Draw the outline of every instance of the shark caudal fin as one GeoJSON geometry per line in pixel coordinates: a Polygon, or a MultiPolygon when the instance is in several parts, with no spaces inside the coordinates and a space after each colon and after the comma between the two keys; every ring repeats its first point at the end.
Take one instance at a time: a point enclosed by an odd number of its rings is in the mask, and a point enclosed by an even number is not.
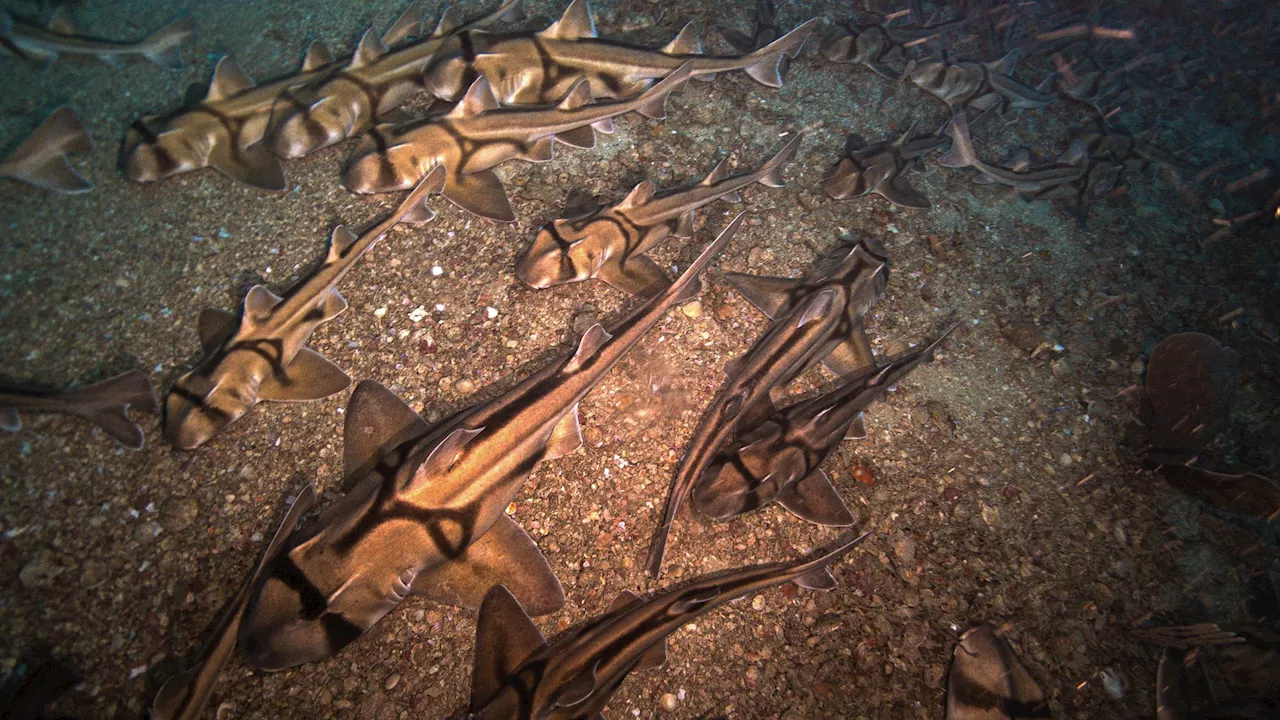
{"type": "Polygon", "coordinates": [[[951,121],[945,128],[945,134],[952,138],[952,146],[950,150],[937,158],[937,162],[944,167],[960,168],[973,166],[977,161],[976,153],[973,147],[965,112],[961,110],[954,115],[951,121]]]}
{"type": "Polygon", "coordinates": [[[92,149],[92,140],[70,106],[64,105],[54,110],[42,123],[11,155],[0,162],[0,176],[7,177],[46,189],[65,194],[76,194],[90,191],[94,186],[68,164],[66,153],[85,152],[92,149]]]}
{"type": "Polygon", "coordinates": [[[181,69],[182,65],[181,51],[183,46],[193,40],[195,33],[195,21],[189,17],[183,17],[157,31],[139,44],[140,53],[150,61],[162,67],[174,70],[181,69]]]}
{"type": "Polygon", "coordinates": [[[781,87],[782,81],[783,57],[795,57],[818,22],[817,17],[804,23],[770,44],[746,57],[756,61],[744,69],[748,75],[758,82],[770,87],[781,87]]]}
{"type": "Polygon", "coordinates": [[[771,187],[782,187],[785,183],[781,174],[782,168],[793,159],[798,149],[803,133],[796,134],[777,154],[755,172],[758,183],[771,187]]]}
{"type": "Polygon", "coordinates": [[[635,106],[635,111],[644,116],[653,119],[662,119],[666,118],[665,102],[670,93],[683,86],[691,76],[692,70],[692,61],[685,63],[671,73],[660,82],[656,84],[632,101],[635,106]]]}
{"type": "Polygon", "coordinates": [[[160,411],[149,374],[140,370],[134,370],[90,386],[64,394],[61,399],[68,403],[69,411],[93,423],[128,449],[141,449],[144,440],[141,428],[129,418],[126,411],[131,407],[154,414],[160,411]]]}

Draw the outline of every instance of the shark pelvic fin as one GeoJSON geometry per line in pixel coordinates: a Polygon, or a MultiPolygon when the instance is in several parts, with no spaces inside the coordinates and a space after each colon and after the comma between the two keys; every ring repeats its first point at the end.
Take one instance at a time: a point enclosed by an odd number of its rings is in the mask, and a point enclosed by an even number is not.
{"type": "Polygon", "coordinates": [[[634,255],[623,261],[611,260],[603,264],[597,272],[596,277],[618,290],[640,298],[650,298],[659,294],[672,284],[670,279],[658,264],[644,255],[634,255]]]}
{"type": "Polygon", "coordinates": [[[664,636],[654,645],[647,650],[638,660],[633,670],[642,671],[652,670],[662,667],[667,662],[667,640],[664,636]]]}
{"type": "Polygon", "coordinates": [[[807,475],[782,487],[776,498],[777,502],[794,515],[808,522],[826,526],[845,527],[854,525],[855,519],[824,471],[817,469],[807,475]]]}
{"type": "Polygon", "coordinates": [[[674,55],[702,54],[703,50],[695,28],[695,22],[691,21],[685,25],[675,38],[659,51],[665,54],[674,55]]]}
{"type": "Polygon", "coordinates": [[[387,53],[387,49],[373,28],[369,27],[365,32],[348,66],[349,69],[357,69],[373,62],[387,53]]]}
{"type": "Polygon", "coordinates": [[[760,59],[744,69],[748,75],[758,82],[770,87],[780,87],[783,81],[782,74],[784,66],[784,57],[795,57],[819,20],[815,18],[802,24],[765,47],[747,56],[760,59]]]}
{"type": "Polygon", "coordinates": [[[230,56],[224,56],[218,61],[204,102],[217,102],[251,88],[255,85],[254,81],[242,71],[230,56]]]}
{"type": "Polygon", "coordinates": [[[531,162],[546,162],[554,159],[554,147],[555,137],[543,137],[526,146],[522,152],[518,155],[519,159],[531,162]]]}
{"type": "Polygon", "coordinates": [[[581,338],[577,349],[575,353],[566,364],[563,370],[564,373],[575,373],[606,344],[613,337],[597,322],[587,330],[581,338]]]}
{"type": "MultiPolygon", "coordinates": [[[[682,238],[686,238],[693,237],[695,230],[695,211],[691,209],[679,217],[672,233],[675,237],[682,238]]],[[[735,192],[730,194],[736,195],[735,192]]]]}
{"type": "Polygon", "coordinates": [[[866,423],[865,412],[860,411],[846,429],[843,438],[845,440],[856,440],[865,439],[868,434],[866,423]]]}
{"type": "Polygon", "coordinates": [[[596,144],[596,137],[594,129],[589,125],[585,125],[580,127],[560,132],[555,135],[555,140],[562,143],[575,147],[589,149],[594,148],[596,144]]]}
{"type": "Polygon", "coordinates": [[[265,149],[261,143],[239,151],[226,142],[215,142],[209,158],[210,166],[236,181],[266,190],[280,192],[287,187],[283,168],[278,158],[265,149]]]}
{"type": "Polygon", "coordinates": [[[502,222],[515,222],[515,215],[508,196],[498,176],[490,169],[468,175],[450,174],[443,189],[444,197],[468,212],[478,216],[502,222]]]}
{"type": "Polygon", "coordinates": [[[298,353],[282,374],[273,374],[263,381],[259,388],[258,398],[263,401],[286,402],[302,402],[320,399],[340,392],[350,385],[350,377],[330,361],[314,351],[304,347],[298,353]]]}
{"type": "Polygon", "coordinates": [[[313,41],[308,47],[305,53],[301,69],[305,73],[314,71],[326,65],[330,64],[333,60],[331,53],[325,44],[319,41],[313,41]]]}
{"type": "Polygon", "coordinates": [[[538,34],[541,38],[560,40],[573,40],[598,37],[593,17],[585,0],[573,0],[560,19],[538,34]]]}
{"type": "Polygon", "coordinates": [[[895,205],[911,209],[928,209],[932,202],[917,189],[905,178],[901,176],[897,176],[876,188],[877,192],[895,205]]]}
{"type": "Polygon", "coordinates": [[[835,347],[821,362],[830,371],[846,381],[862,377],[876,370],[875,360],[865,332],[863,319],[859,318],[850,337],[835,347]]]}
{"type": "Polygon", "coordinates": [[[725,273],[724,278],[734,289],[760,311],[770,318],[775,319],[788,308],[792,300],[791,295],[800,281],[793,279],[751,275],[739,273],[725,273]]]}
{"type": "Polygon", "coordinates": [[[591,127],[597,131],[606,134],[612,134],[615,130],[614,124],[612,118],[604,118],[591,124],[591,127]]]}
{"type": "Polygon", "coordinates": [[[510,590],[500,584],[492,587],[484,596],[480,606],[477,624],[471,694],[469,708],[471,712],[478,712],[501,689],[503,681],[518,668],[521,662],[546,644],[545,640],[510,590]]]}
{"type": "Polygon", "coordinates": [[[428,423],[391,391],[376,381],[364,380],[357,385],[348,402],[345,414],[343,437],[343,487],[344,491],[371,472],[387,454],[406,442],[426,435],[430,429],[428,423]]]}
{"type": "Polygon", "coordinates": [[[92,140],[70,106],[65,105],[54,110],[28,138],[8,158],[0,158],[0,174],[43,188],[66,194],[77,194],[91,190],[93,185],[69,165],[65,154],[69,152],[84,152],[92,149],[92,140]]]}
{"type": "Polygon", "coordinates": [[[197,327],[202,349],[207,353],[213,352],[234,335],[240,324],[240,317],[236,314],[215,308],[205,308],[198,317],[197,327]]]}
{"type": "Polygon", "coordinates": [[[553,429],[546,445],[545,459],[554,460],[574,452],[582,446],[583,442],[579,418],[579,407],[576,403],[553,429]]]}
{"type": "Polygon", "coordinates": [[[410,37],[421,35],[424,20],[420,7],[415,3],[405,10],[397,20],[381,37],[381,42],[387,47],[400,43],[410,37]]]}

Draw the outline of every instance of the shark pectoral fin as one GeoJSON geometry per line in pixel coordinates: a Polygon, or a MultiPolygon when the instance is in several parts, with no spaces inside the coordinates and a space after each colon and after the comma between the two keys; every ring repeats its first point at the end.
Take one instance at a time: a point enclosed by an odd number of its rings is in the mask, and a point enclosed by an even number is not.
{"type": "Polygon", "coordinates": [[[449,200],[468,212],[478,216],[502,222],[515,222],[515,216],[508,196],[498,176],[490,169],[468,175],[450,174],[442,194],[449,200]]]}
{"type": "Polygon", "coordinates": [[[605,330],[601,324],[596,323],[587,330],[582,336],[575,354],[568,360],[564,367],[563,372],[567,374],[576,372],[582,367],[613,337],[605,330]]]}
{"type": "Polygon", "coordinates": [[[829,569],[825,567],[823,567],[796,578],[793,582],[799,586],[807,589],[828,591],[836,588],[836,582],[829,569]]]}
{"type": "Polygon", "coordinates": [[[868,433],[866,425],[865,412],[859,412],[844,433],[843,439],[848,440],[858,440],[865,439],[868,433]]]}
{"type": "Polygon", "coordinates": [[[596,142],[595,130],[589,125],[580,127],[557,133],[555,136],[555,140],[562,143],[576,147],[587,149],[595,148],[596,142]]]}
{"type": "Polygon", "coordinates": [[[524,659],[545,646],[545,640],[512,593],[504,586],[499,584],[492,587],[484,596],[480,606],[477,624],[471,694],[469,708],[471,712],[478,712],[501,688],[505,679],[515,671],[524,659]]]}
{"type": "Polygon", "coordinates": [[[659,668],[666,664],[667,658],[667,639],[664,637],[642,655],[634,666],[634,670],[641,671],[645,671],[659,668]]]}
{"type": "Polygon", "coordinates": [[[637,607],[643,603],[642,599],[632,591],[628,590],[624,590],[614,598],[606,609],[604,614],[607,615],[628,610],[637,607]]]}
{"type": "Polygon", "coordinates": [[[583,441],[579,419],[579,409],[576,403],[554,428],[547,443],[544,459],[553,460],[575,452],[582,446],[583,441]]]}
{"type": "Polygon", "coordinates": [[[502,515],[486,533],[468,546],[459,557],[418,576],[412,584],[412,591],[441,603],[473,609],[480,606],[490,587],[500,584],[506,587],[530,616],[540,616],[559,610],[564,604],[563,589],[541,552],[520,526],[508,516],[502,515]]]}
{"type": "Polygon", "coordinates": [[[913,209],[928,209],[931,205],[930,200],[914,187],[901,175],[878,187],[878,192],[888,200],[898,206],[913,209]]]}
{"type": "Polygon", "coordinates": [[[854,517],[824,471],[818,469],[782,488],[776,498],[777,502],[794,515],[808,522],[826,526],[845,527],[854,525],[854,517]]]}
{"type": "Polygon", "coordinates": [[[270,191],[282,191],[287,187],[282,165],[277,157],[269,152],[260,143],[239,151],[224,142],[216,142],[209,156],[209,165],[227,176],[239,182],[270,191]]]}
{"type": "Polygon", "coordinates": [[[519,159],[531,162],[547,162],[554,158],[554,137],[545,137],[537,140],[524,148],[518,156],[519,159]]]}
{"type": "Polygon", "coordinates": [[[724,278],[732,287],[755,307],[771,319],[778,317],[791,302],[791,294],[799,282],[793,279],[750,275],[738,273],[725,273],[724,278]]]}
{"type": "Polygon", "coordinates": [[[846,381],[861,377],[875,370],[876,363],[860,319],[851,337],[838,345],[820,361],[827,369],[846,381]]]}
{"type": "Polygon", "coordinates": [[[389,452],[404,443],[427,434],[431,426],[390,390],[376,381],[366,380],[358,384],[349,399],[345,414],[343,437],[344,441],[343,457],[344,491],[371,472],[389,452]]]}
{"type": "Polygon", "coordinates": [[[671,286],[671,281],[659,265],[644,255],[634,255],[622,262],[610,260],[600,267],[595,276],[616,289],[641,298],[652,298],[671,286]]]}
{"type": "Polygon", "coordinates": [[[197,325],[203,351],[209,353],[217,349],[227,340],[234,335],[240,324],[240,317],[233,313],[214,308],[207,308],[199,314],[197,325]]]}
{"type": "Polygon", "coordinates": [[[260,384],[258,396],[260,400],[278,402],[302,402],[320,399],[337,393],[347,388],[351,382],[350,376],[314,350],[303,347],[281,375],[272,374],[260,384]]]}

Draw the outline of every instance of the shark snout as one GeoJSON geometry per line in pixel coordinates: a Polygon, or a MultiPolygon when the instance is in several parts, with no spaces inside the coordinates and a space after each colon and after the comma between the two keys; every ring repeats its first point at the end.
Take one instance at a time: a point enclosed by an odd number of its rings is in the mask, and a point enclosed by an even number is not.
{"type": "Polygon", "coordinates": [[[574,280],[577,276],[572,260],[561,246],[555,231],[544,228],[517,262],[515,273],[517,278],[526,285],[538,289],[545,289],[574,280]]]}
{"type": "Polygon", "coordinates": [[[167,441],[179,449],[192,450],[201,446],[229,424],[243,415],[243,410],[237,412],[220,409],[212,401],[213,395],[199,395],[180,382],[174,386],[165,400],[163,424],[163,433],[167,441]]]}

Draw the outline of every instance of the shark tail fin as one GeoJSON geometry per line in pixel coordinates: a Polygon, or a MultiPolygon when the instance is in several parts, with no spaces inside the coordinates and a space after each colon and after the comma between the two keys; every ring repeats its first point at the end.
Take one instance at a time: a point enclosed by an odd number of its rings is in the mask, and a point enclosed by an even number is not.
{"type": "Polygon", "coordinates": [[[66,194],[74,194],[90,191],[94,185],[71,168],[67,161],[66,153],[92,150],[92,142],[86,130],[71,108],[65,105],[58,108],[7,158],[0,162],[0,174],[43,188],[66,194]]]}
{"type": "Polygon", "coordinates": [[[872,533],[869,531],[859,535],[849,532],[842,535],[832,547],[822,552],[816,557],[795,567],[790,575],[791,581],[802,587],[809,589],[828,590],[835,588],[835,582],[829,568],[832,563],[849,552],[864,541],[872,533]]]}
{"type": "Polygon", "coordinates": [[[744,68],[747,74],[758,82],[770,87],[781,87],[782,81],[783,58],[796,56],[816,24],[819,21],[815,18],[799,26],[772,43],[745,57],[756,61],[744,68]]]}
{"type": "Polygon", "coordinates": [[[793,159],[797,151],[803,133],[797,133],[777,154],[756,171],[757,182],[770,187],[782,187],[785,183],[781,174],[782,168],[793,159]]]}
{"type": "Polygon", "coordinates": [[[668,96],[687,82],[692,72],[692,62],[686,62],[670,74],[664,79],[647,90],[634,101],[635,111],[644,116],[653,119],[662,119],[666,117],[665,103],[668,96]]]}
{"type": "Polygon", "coordinates": [[[195,34],[195,21],[189,17],[183,17],[155,32],[141,43],[141,51],[144,57],[159,66],[174,70],[180,69],[182,65],[181,48],[193,39],[195,34]]]}
{"type": "Polygon", "coordinates": [[[973,147],[966,116],[963,110],[954,115],[950,123],[946,126],[945,133],[952,138],[952,148],[947,152],[937,158],[938,163],[945,167],[961,168],[973,166],[977,161],[976,153],[973,147]]]}
{"type": "Polygon", "coordinates": [[[96,425],[127,448],[140,450],[144,440],[141,428],[128,418],[126,411],[130,406],[154,414],[159,408],[150,377],[145,371],[135,370],[66,394],[62,398],[71,404],[74,413],[96,425]]]}

